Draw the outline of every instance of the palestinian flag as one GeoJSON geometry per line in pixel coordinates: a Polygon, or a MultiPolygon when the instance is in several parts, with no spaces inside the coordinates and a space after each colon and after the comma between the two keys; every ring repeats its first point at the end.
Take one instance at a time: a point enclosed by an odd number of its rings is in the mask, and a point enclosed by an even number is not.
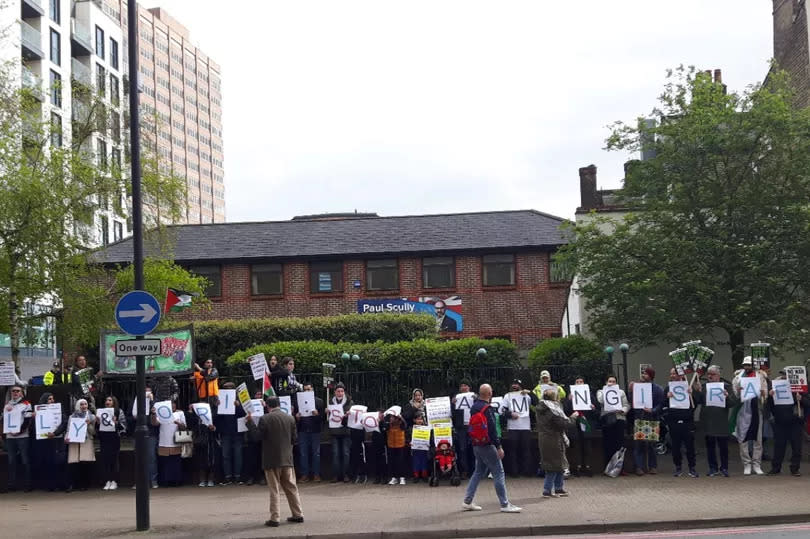
{"type": "Polygon", "coordinates": [[[580,415],[578,418],[578,421],[580,429],[583,433],[591,432],[592,431],[592,427],[590,423],[584,415],[580,415]]]}
{"type": "Polygon", "coordinates": [[[165,303],[164,312],[178,312],[186,308],[191,307],[193,294],[172,288],[167,288],[167,293],[165,303]]]}
{"type": "Polygon", "coordinates": [[[263,397],[275,397],[276,395],[271,383],[269,374],[266,370],[264,374],[263,385],[263,397]]]}

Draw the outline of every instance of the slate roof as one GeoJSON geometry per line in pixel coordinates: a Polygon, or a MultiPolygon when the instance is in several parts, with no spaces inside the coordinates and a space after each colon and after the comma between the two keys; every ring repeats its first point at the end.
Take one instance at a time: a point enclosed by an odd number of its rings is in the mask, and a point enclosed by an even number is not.
{"type": "MultiPolygon", "coordinates": [[[[553,249],[568,242],[560,227],[564,219],[533,210],[382,217],[365,217],[334,220],[302,220],[182,225],[166,226],[165,234],[174,246],[174,260],[187,263],[210,261],[279,260],[443,253],[458,253],[468,251],[499,251],[533,249],[553,249]]],[[[95,262],[103,264],[128,263],[132,261],[133,247],[131,237],[95,251],[91,256],[95,262]]],[[[147,233],[144,248],[146,256],[157,254],[157,245],[147,233]]]]}

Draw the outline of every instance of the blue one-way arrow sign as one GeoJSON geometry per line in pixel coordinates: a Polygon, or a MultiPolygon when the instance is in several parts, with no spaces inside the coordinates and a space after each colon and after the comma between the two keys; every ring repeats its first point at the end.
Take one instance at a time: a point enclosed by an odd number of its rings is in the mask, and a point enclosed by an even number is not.
{"type": "Polygon", "coordinates": [[[144,291],[136,290],[125,294],[119,301],[116,307],[115,314],[116,322],[120,329],[130,335],[138,336],[145,335],[153,331],[160,321],[160,306],[157,300],[150,294],[144,291]]]}

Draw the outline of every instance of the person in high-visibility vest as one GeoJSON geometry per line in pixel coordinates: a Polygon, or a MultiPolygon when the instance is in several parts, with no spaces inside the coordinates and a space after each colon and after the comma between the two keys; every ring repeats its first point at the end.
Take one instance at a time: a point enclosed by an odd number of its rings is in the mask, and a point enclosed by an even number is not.
{"type": "Polygon", "coordinates": [[[43,384],[47,386],[58,384],[70,384],[72,381],[72,377],[71,372],[63,371],[59,361],[53,363],[52,369],[46,372],[43,376],[43,384]]]}

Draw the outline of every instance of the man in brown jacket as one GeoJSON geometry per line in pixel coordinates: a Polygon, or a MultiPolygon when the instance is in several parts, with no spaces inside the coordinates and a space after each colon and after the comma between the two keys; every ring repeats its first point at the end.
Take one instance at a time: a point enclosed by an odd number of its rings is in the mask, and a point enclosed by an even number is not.
{"type": "Polygon", "coordinates": [[[265,522],[265,526],[278,527],[280,518],[280,495],[279,488],[283,489],[293,516],[287,518],[288,522],[300,523],[304,521],[302,509],[296,482],[293,459],[293,448],[296,441],[296,423],[292,416],[285,414],[279,407],[279,400],[275,397],[269,397],[266,401],[269,412],[260,418],[258,426],[254,424],[249,413],[246,417],[246,423],[251,435],[262,442],[262,465],[270,492],[270,520],[265,522]]]}

